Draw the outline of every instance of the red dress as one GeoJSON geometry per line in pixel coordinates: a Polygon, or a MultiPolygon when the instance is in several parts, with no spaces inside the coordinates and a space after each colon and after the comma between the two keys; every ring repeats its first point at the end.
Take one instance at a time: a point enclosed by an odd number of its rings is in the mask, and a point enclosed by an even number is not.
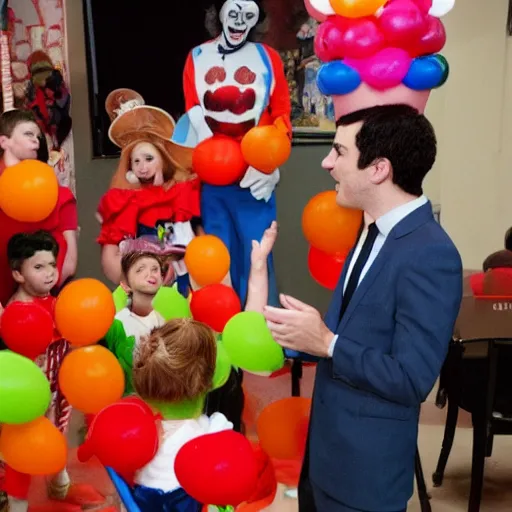
{"type": "MultiPolygon", "coordinates": [[[[15,291],[16,285],[13,279],[7,256],[7,245],[9,240],[13,235],[24,232],[33,232],[39,230],[45,230],[51,233],[55,238],[59,246],[59,252],[57,261],[57,265],[60,273],[62,271],[62,267],[67,250],[67,245],[62,232],[69,231],[75,231],[78,227],[76,199],[69,188],[60,186],[59,189],[57,204],[54,210],[47,218],[42,221],[34,223],[17,221],[9,217],[0,209],[0,303],[5,306],[8,301],[15,291]]],[[[2,160],[0,163],[0,175],[6,167],[2,160]]]]}

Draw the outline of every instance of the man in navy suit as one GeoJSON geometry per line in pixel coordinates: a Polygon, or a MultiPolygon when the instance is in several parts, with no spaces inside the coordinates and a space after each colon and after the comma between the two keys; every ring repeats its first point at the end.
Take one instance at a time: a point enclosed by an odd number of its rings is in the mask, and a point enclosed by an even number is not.
{"type": "Polygon", "coordinates": [[[413,492],[414,468],[420,406],[434,386],[445,358],[462,297],[462,263],[457,249],[433,216],[431,204],[423,194],[422,183],[436,158],[436,140],[433,128],[426,118],[408,105],[375,106],[347,115],[338,121],[334,145],[322,165],[336,181],[338,205],[364,210],[365,225],[347,260],[324,321],[316,309],[289,296],[281,296],[282,309],[266,307],[265,316],[276,341],[286,348],[318,357],[308,442],[299,489],[299,511],[304,512],[403,512],[413,492]]]}

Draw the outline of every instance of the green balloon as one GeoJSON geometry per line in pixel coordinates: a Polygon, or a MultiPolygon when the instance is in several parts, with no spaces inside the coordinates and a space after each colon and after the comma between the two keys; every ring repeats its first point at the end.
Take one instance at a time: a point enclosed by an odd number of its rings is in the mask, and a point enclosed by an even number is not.
{"type": "Polygon", "coordinates": [[[265,318],[261,313],[248,311],[239,313],[230,319],[226,325],[222,334],[222,340],[226,351],[233,365],[251,372],[273,372],[282,368],[284,364],[284,356],[282,348],[273,340],[271,333],[266,324],[265,318]]]}
{"type": "Polygon", "coordinates": [[[436,54],[435,56],[436,60],[440,67],[443,72],[443,74],[440,83],[435,87],[437,88],[441,87],[447,81],[449,74],[450,70],[449,65],[447,60],[444,56],[440,54],[436,54]]]}
{"type": "Polygon", "coordinates": [[[13,352],[6,350],[0,352],[0,424],[22,424],[30,422],[45,414],[51,402],[50,384],[41,369],[31,360],[13,352]]]}
{"type": "Polygon", "coordinates": [[[163,316],[166,321],[178,318],[191,318],[192,316],[188,300],[180,294],[176,286],[171,287],[161,287],[153,301],[153,306],[155,310],[163,316]]]}
{"type": "Polygon", "coordinates": [[[231,361],[222,341],[218,339],[217,344],[217,351],[216,366],[213,378],[213,384],[212,388],[215,390],[223,386],[227,381],[229,377],[231,370],[232,366],[231,361]]]}
{"type": "Polygon", "coordinates": [[[127,293],[123,290],[121,286],[118,286],[114,292],[113,293],[113,298],[116,310],[116,313],[127,307],[128,303],[128,297],[127,293]]]}

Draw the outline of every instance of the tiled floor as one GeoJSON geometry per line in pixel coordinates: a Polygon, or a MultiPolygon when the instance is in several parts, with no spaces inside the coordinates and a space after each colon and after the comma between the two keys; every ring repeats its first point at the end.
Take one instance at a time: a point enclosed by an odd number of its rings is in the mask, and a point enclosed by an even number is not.
{"type": "MultiPolygon", "coordinates": [[[[459,423],[452,452],[448,463],[443,486],[439,488],[432,488],[431,475],[435,467],[441,447],[446,411],[438,409],[434,404],[436,387],[422,409],[419,444],[423,467],[428,488],[432,496],[431,503],[433,512],[464,512],[467,508],[470,480],[472,434],[471,421],[468,415],[462,412],[459,416],[459,423]]],[[[484,491],[481,512],[503,512],[512,510],[512,438],[501,436],[495,439],[492,459],[487,459],[484,491]]],[[[247,417],[249,421],[249,434],[259,411],[267,404],[278,399],[290,396],[290,374],[274,379],[270,379],[249,375],[244,380],[247,397],[247,417]]],[[[112,488],[102,469],[96,466],[84,467],[74,462],[70,468],[75,481],[93,483],[103,494],[112,495],[112,488]]],[[[284,489],[280,487],[275,502],[267,510],[273,512],[297,512],[297,501],[284,497],[284,489]]],[[[306,368],[304,374],[302,392],[303,396],[310,396],[315,371],[311,368],[306,368]]],[[[409,504],[408,512],[420,512],[419,500],[414,495],[409,504]]],[[[75,444],[79,441],[76,435],[78,421],[72,429],[71,443],[75,444]]],[[[113,496],[109,496],[108,503],[112,503],[113,496]]]]}

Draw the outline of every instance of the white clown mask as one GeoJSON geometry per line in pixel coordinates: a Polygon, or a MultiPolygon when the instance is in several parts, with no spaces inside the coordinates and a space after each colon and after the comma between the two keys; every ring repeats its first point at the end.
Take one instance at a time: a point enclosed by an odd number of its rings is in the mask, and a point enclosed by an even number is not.
{"type": "Polygon", "coordinates": [[[236,49],[240,47],[246,42],[249,32],[255,27],[258,22],[259,16],[259,8],[256,2],[252,0],[226,0],[221,9],[219,17],[223,28],[223,38],[227,47],[231,49],[236,49]]]}

